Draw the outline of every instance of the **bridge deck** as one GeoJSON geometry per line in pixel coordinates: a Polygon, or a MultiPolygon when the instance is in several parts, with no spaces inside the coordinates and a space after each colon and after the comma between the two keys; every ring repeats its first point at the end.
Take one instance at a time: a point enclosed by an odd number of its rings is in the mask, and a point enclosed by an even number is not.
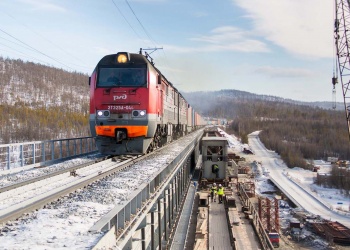
{"type": "Polygon", "coordinates": [[[232,249],[229,232],[228,229],[227,219],[225,210],[224,203],[219,204],[217,198],[216,202],[212,202],[210,203],[209,214],[209,249],[222,250],[232,249]]]}
{"type": "Polygon", "coordinates": [[[236,203],[237,207],[236,206],[237,211],[230,211],[232,209],[229,209],[229,216],[231,218],[238,215],[240,221],[239,225],[232,225],[232,232],[233,236],[235,239],[236,249],[238,250],[257,249],[263,249],[260,244],[259,239],[254,230],[252,224],[249,220],[250,219],[245,218],[245,214],[242,211],[242,204],[240,199],[237,194],[236,190],[232,193],[232,197],[235,198],[236,203]]]}

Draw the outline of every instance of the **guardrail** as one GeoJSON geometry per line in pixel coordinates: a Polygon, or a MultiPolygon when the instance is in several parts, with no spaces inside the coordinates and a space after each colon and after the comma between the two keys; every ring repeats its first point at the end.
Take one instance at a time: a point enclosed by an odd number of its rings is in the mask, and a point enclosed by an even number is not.
{"type": "Polygon", "coordinates": [[[275,248],[272,244],[260,219],[259,214],[254,205],[251,201],[250,198],[244,189],[243,185],[239,184],[238,186],[238,190],[236,190],[240,193],[240,197],[244,206],[244,207],[248,207],[253,219],[252,221],[252,225],[259,238],[261,244],[263,249],[266,250],[271,250],[275,248]]]}
{"type": "MultiPolygon", "coordinates": [[[[154,173],[148,180],[131,193],[126,200],[119,204],[92,226],[89,230],[92,234],[99,234],[104,231],[104,236],[100,238],[98,243],[92,249],[107,249],[115,247],[118,249],[166,249],[171,243],[173,239],[174,227],[177,222],[177,216],[180,212],[185,198],[184,193],[187,192],[190,182],[190,159],[201,137],[202,132],[194,135],[192,141],[173,157],[176,157],[170,161],[165,162],[163,167],[159,171],[154,173]]],[[[162,150],[170,151],[171,144],[169,147],[162,150]]],[[[151,162],[153,157],[150,157],[151,162]]]]}
{"type": "Polygon", "coordinates": [[[6,144],[0,145],[0,171],[4,170],[8,170],[33,164],[39,166],[70,157],[91,153],[96,151],[96,147],[94,137],[81,137],[77,138],[59,139],[54,140],[40,141],[6,144]]]}

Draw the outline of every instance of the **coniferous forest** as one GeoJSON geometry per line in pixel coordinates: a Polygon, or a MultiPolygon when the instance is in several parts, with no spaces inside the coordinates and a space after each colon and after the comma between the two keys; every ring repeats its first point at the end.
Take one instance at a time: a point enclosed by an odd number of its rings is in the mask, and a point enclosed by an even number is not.
{"type": "MultiPolygon", "coordinates": [[[[194,104],[201,104],[204,114],[211,117],[222,117],[230,120],[227,132],[232,133],[241,138],[242,142],[247,143],[249,134],[255,131],[261,131],[259,135],[260,139],[268,149],[275,151],[280,155],[288,167],[299,167],[311,170],[313,169],[313,160],[327,160],[328,157],[337,157],[343,160],[350,160],[350,154],[349,148],[350,144],[344,110],[335,110],[322,108],[312,105],[300,104],[287,100],[277,100],[268,96],[258,97],[254,95],[250,96],[244,93],[245,97],[241,98],[237,97],[237,91],[227,90],[213,93],[203,92],[190,94],[194,104]],[[216,100],[204,108],[201,100],[209,98],[216,100]]],[[[347,167],[334,165],[330,174],[318,176],[316,183],[323,186],[340,189],[345,195],[350,195],[350,172],[347,167]]]]}
{"type": "MultiPolygon", "coordinates": [[[[304,159],[326,159],[330,156],[342,159],[350,159],[350,153],[349,148],[350,144],[344,110],[332,110],[285,100],[268,97],[259,97],[252,94],[249,98],[246,92],[243,92],[242,98],[236,96],[238,91],[228,90],[210,93],[211,98],[216,100],[206,107],[201,106],[204,108],[203,112],[206,116],[215,117],[222,117],[228,119],[230,122],[229,128],[247,144],[249,134],[255,131],[261,131],[260,138],[267,148],[274,150],[279,153],[290,167],[295,166],[306,167],[306,163],[304,159]]],[[[200,103],[200,100],[208,98],[209,92],[199,92],[189,94],[194,104],[200,103]]]]}
{"type": "Polygon", "coordinates": [[[0,89],[0,113],[1,117],[0,132],[0,143],[2,144],[38,140],[49,140],[54,139],[87,136],[89,135],[88,125],[89,99],[89,95],[88,76],[77,72],[69,72],[59,69],[38,64],[16,60],[4,59],[0,57],[0,83],[2,87],[0,89]]]}

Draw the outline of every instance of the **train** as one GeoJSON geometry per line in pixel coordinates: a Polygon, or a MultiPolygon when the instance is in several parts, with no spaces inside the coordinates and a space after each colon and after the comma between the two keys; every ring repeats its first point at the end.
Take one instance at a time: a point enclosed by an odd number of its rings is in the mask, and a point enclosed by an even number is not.
{"type": "Polygon", "coordinates": [[[187,102],[183,96],[174,86],[155,66],[152,59],[147,52],[143,54],[141,49],[139,53],[120,52],[104,56],[98,63],[89,78],[90,92],[90,108],[89,125],[91,134],[95,139],[97,149],[101,154],[112,155],[138,155],[148,153],[201,127],[205,126],[205,122],[202,116],[187,102]]]}

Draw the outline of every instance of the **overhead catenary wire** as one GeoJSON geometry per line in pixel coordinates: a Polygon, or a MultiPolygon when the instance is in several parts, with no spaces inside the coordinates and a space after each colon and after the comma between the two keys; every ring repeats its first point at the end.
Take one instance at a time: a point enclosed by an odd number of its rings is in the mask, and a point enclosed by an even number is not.
{"type": "MultiPolygon", "coordinates": [[[[1,45],[10,49],[16,53],[22,56],[24,56],[29,59],[33,59],[48,66],[52,66],[53,65],[49,63],[37,58],[33,56],[23,52],[24,51],[19,51],[19,50],[8,45],[0,42],[0,46],[1,45]]],[[[6,41],[10,42],[25,49],[36,52],[35,50],[29,47],[23,45],[19,43],[17,43],[11,40],[0,36],[0,39],[2,39],[6,41]]],[[[0,49],[1,50],[7,52],[11,52],[9,51],[5,51],[7,50],[0,49]]],[[[76,66],[78,66],[77,64],[76,66]]]]}
{"type": "MultiPolygon", "coordinates": [[[[0,46],[1,45],[8,48],[17,54],[33,60],[33,59],[36,61],[48,66],[52,67],[53,66],[52,63],[47,62],[37,58],[36,57],[23,52],[6,44],[0,42],[0,46]]],[[[2,39],[18,46],[28,50],[36,52],[35,49],[23,45],[14,41],[5,38],[0,36],[0,39],[2,39]]],[[[2,49],[0,49],[2,51],[11,53],[10,51],[2,49]]],[[[72,64],[73,65],[80,67],[82,67],[83,66],[72,64]]]]}
{"type": "MultiPolygon", "coordinates": [[[[157,43],[149,33],[144,26],[140,20],[137,16],[135,12],[129,3],[128,0],[125,0],[125,1],[135,17],[139,23],[142,28],[149,39],[149,40],[153,42],[155,47],[157,47],[157,43]]],[[[165,64],[166,64],[169,69],[169,64],[167,60],[167,57],[165,53],[164,49],[162,49],[164,56],[165,60],[165,64]]],[[[173,76],[174,76],[170,70],[169,73],[173,76]]],[[[172,79],[176,80],[176,78],[177,77],[172,77],[172,79]]],[[[172,83],[175,85],[182,85],[180,84],[172,83]]]]}
{"type": "MultiPolygon", "coordinates": [[[[75,70],[73,68],[66,63],[63,62],[36,48],[32,46],[15,36],[0,28],[0,31],[15,40],[13,41],[8,39],[2,38],[9,42],[13,43],[26,49],[28,49],[40,54],[58,63],[71,70],[75,70]]],[[[41,37],[47,41],[51,44],[58,48],[65,53],[76,59],[78,59],[72,55],[59,46],[54,43],[48,39],[32,29],[26,25],[17,20],[15,17],[7,13],[2,10],[2,12],[6,14],[6,15],[19,22],[24,26],[30,31],[41,37]]],[[[130,27],[138,37],[142,40],[144,40],[137,32],[129,22],[114,0],[112,0],[112,1],[114,5],[117,9],[118,11],[123,17],[130,27]]],[[[135,11],[132,9],[131,5],[127,2],[126,2],[128,6],[139,23],[147,36],[147,37],[155,43],[151,36],[150,35],[142,24],[140,20],[136,15],[135,11]]],[[[75,66],[82,67],[86,68],[83,66],[70,63],[71,64],[75,66]]],[[[16,51],[14,48],[8,47],[12,50],[16,51]]],[[[23,53],[17,50],[18,53],[23,53]]],[[[47,63],[45,64],[49,64],[51,63],[47,63]]]]}
{"type": "MultiPolygon", "coordinates": [[[[51,67],[53,66],[48,63],[37,58],[27,54],[19,51],[9,46],[2,44],[4,46],[11,49],[13,54],[13,51],[18,54],[22,57],[28,58],[29,59],[33,59],[41,63],[43,63],[43,65],[46,65],[51,67]]],[[[1,47],[0,50],[0,51],[9,52],[10,52],[10,51],[2,49],[1,47]]]]}
{"type": "MultiPolygon", "coordinates": [[[[156,47],[157,47],[157,43],[152,37],[146,29],[140,20],[137,16],[135,12],[128,1],[129,0],[125,0],[126,3],[131,11],[142,28],[144,32],[148,38],[154,45],[156,47]]],[[[114,0],[112,0],[112,1],[114,5],[117,9],[118,11],[127,23],[137,36],[139,38],[142,40],[143,40],[130,23],[127,19],[126,17],[117,5],[114,0]]],[[[170,68],[169,65],[167,58],[167,56],[164,50],[165,49],[162,49],[164,57],[164,62],[166,66],[166,67],[170,68]]],[[[174,74],[170,71],[169,70],[169,74],[171,74],[171,78],[177,81],[176,78],[175,74],[174,74]]],[[[182,85],[180,84],[176,84],[176,83],[173,85],[182,85]]]]}
{"type": "MultiPolygon", "coordinates": [[[[0,36],[0,39],[2,39],[16,45],[26,49],[28,50],[35,51],[35,50],[24,45],[16,42],[9,39],[7,39],[4,37],[0,36]]],[[[5,46],[7,45],[2,44],[5,46]]]]}
{"type": "Polygon", "coordinates": [[[27,46],[27,47],[32,49],[38,53],[47,57],[68,68],[72,70],[74,70],[74,69],[65,64],[54,58],[48,55],[41,51],[40,51],[26,43],[17,38],[0,28],[0,31],[11,37],[17,41],[27,46]]]}
{"type": "Polygon", "coordinates": [[[144,26],[137,16],[135,12],[129,3],[128,0],[125,0],[125,1],[133,14],[142,28],[145,33],[150,40],[151,41],[153,42],[155,47],[157,47],[157,43],[155,41],[148,32],[145,28],[144,26]]]}
{"type": "Polygon", "coordinates": [[[79,58],[73,55],[61,47],[50,40],[45,36],[44,36],[32,29],[27,25],[23,23],[18,20],[13,16],[6,12],[2,10],[2,12],[9,16],[10,17],[18,22],[25,27],[30,31],[44,39],[52,45],[54,46],[66,54],[75,59],[79,61],[84,64],[84,66],[71,63],[72,65],[87,69],[88,69],[87,65],[85,65],[85,62],[84,62],[79,58]]]}
{"type": "Polygon", "coordinates": [[[129,26],[134,32],[139,39],[142,40],[143,40],[141,37],[136,31],[127,19],[123,13],[117,5],[114,0],[112,0],[112,1],[114,5],[117,9],[120,14],[124,19],[129,26]]]}

